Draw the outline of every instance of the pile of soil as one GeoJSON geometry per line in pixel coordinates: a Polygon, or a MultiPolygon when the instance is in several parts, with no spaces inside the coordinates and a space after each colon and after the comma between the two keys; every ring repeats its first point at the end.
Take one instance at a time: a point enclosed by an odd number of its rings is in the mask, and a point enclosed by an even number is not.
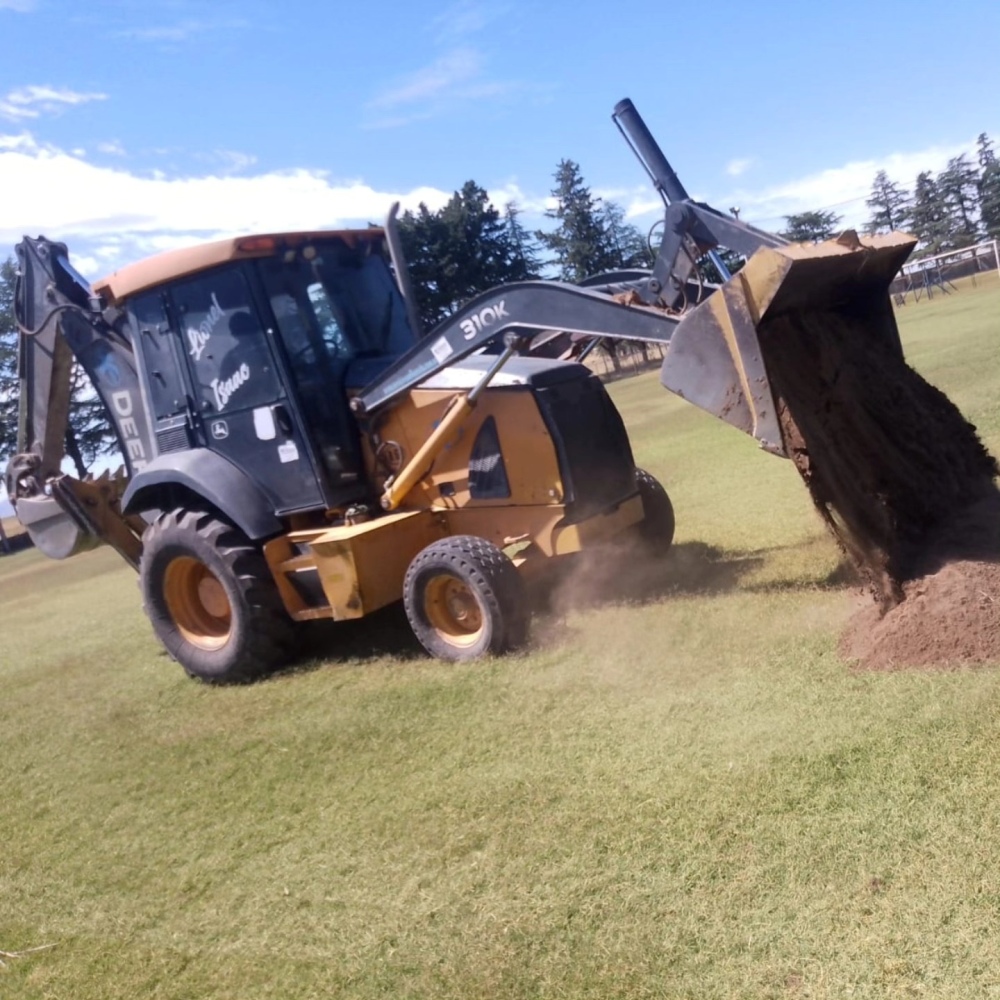
{"type": "Polygon", "coordinates": [[[834,310],[786,313],[765,321],[759,334],[779,407],[787,448],[819,512],[874,597],[874,604],[855,617],[843,639],[842,652],[870,668],[1000,660],[1000,496],[993,482],[999,467],[955,404],[905,363],[890,305],[883,292],[881,303],[873,299],[834,310]]]}
{"type": "Polygon", "coordinates": [[[925,548],[919,574],[901,583],[904,599],[885,613],[871,602],[852,618],[840,641],[841,654],[868,669],[891,669],[909,666],[951,666],[1000,661],[1000,494],[995,491],[950,519],[925,548]]]}
{"type": "Polygon", "coordinates": [[[904,584],[905,600],[883,616],[877,607],[870,604],[853,617],[841,639],[840,653],[868,670],[888,670],[910,667],[960,666],[1000,661],[1000,563],[976,561],[957,561],[946,564],[939,572],[904,584]]]}

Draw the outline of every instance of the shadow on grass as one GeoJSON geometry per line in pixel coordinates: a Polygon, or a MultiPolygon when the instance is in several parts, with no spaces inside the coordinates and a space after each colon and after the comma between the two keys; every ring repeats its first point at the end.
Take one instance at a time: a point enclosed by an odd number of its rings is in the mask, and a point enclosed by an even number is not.
{"type": "Polygon", "coordinates": [[[300,627],[295,661],[270,676],[281,677],[332,666],[363,666],[369,661],[383,657],[391,657],[398,661],[424,660],[428,657],[411,630],[401,601],[359,619],[341,622],[326,620],[311,622],[300,627]]]}
{"type": "MultiPolygon", "coordinates": [[[[529,586],[529,599],[534,616],[554,617],[572,610],[620,602],[637,603],[652,602],[673,594],[721,593],[735,588],[741,576],[761,564],[761,556],[730,556],[703,542],[675,544],[666,557],[655,559],[633,546],[607,547],[559,560],[552,570],[533,580],[529,586]]],[[[271,676],[282,677],[332,666],[357,667],[384,656],[402,662],[428,659],[410,628],[401,601],[360,619],[345,622],[315,621],[301,628],[296,660],[271,676]]]]}
{"type": "MultiPolygon", "coordinates": [[[[617,604],[649,604],[675,596],[724,594],[741,588],[753,591],[802,589],[802,578],[746,586],[740,580],[763,565],[768,550],[733,554],[699,541],[675,544],[665,556],[657,557],[635,545],[608,546],[564,558],[529,583],[528,594],[533,615],[551,640],[553,622],[570,612],[617,604]]],[[[346,622],[316,621],[302,627],[296,660],[272,676],[281,677],[332,666],[358,667],[385,656],[402,662],[426,660],[428,656],[412,632],[400,601],[361,619],[346,622]]],[[[837,588],[856,582],[849,564],[843,563],[812,586],[837,588]]]]}
{"type": "Polygon", "coordinates": [[[741,588],[750,593],[768,593],[790,591],[801,591],[806,589],[835,590],[846,588],[859,588],[865,586],[856,569],[848,560],[842,557],[834,568],[820,577],[812,579],[799,575],[787,578],[770,580],[747,585],[741,588]]]}
{"type": "Polygon", "coordinates": [[[741,578],[761,565],[764,557],[757,553],[733,555],[702,542],[687,542],[674,545],[665,556],[656,556],[636,545],[621,545],[604,547],[561,560],[551,573],[533,583],[531,590],[533,608],[537,611],[557,613],[615,603],[651,603],[673,595],[699,595],[724,593],[736,589],[741,578]]]}

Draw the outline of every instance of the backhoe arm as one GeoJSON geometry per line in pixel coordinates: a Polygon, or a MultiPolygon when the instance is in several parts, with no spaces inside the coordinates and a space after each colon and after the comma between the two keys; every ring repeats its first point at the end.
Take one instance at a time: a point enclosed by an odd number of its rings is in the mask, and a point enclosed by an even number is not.
{"type": "Polygon", "coordinates": [[[115,429],[129,473],[141,467],[154,454],[131,343],[119,315],[103,309],[103,304],[69,262],[66,246],[41,237],[24,239],[16,248],[19,270],[15,293],[15,317],[20,331],[18,372],[20,392],[17,452],[9,462],[5,475],[6,487],[17,514],[38,547],[51,557],[64,558],[107,540],[134,566],[141,548],[136,537],[142,525],[121,516],[116,505],[126,479],[105,476],[95,482],[83,482],[61,473],[70,405],[72,366],[78,360],[103,404],[115,429]]]}

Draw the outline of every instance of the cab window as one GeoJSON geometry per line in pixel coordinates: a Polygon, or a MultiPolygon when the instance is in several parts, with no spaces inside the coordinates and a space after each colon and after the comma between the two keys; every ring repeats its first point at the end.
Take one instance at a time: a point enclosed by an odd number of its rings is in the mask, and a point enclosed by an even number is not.
{"type": "Polygon", "coordinates": [[[225,268],[176,284],[171,293],[178,320],[183,348],[188,358],[202,411],[217,414],[271,403],[282,394],[272,356],[245,278],[238,268],[225,268]]]}

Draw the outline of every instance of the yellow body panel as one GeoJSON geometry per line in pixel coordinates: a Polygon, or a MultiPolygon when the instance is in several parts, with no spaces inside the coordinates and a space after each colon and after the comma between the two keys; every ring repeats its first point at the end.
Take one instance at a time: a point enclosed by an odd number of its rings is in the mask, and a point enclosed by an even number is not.
{"type": "Polygon", "coordinates": [[[552,536],[552,549],[550,555],[566,555],[610,539],[632,525],[639,524],[643,519],[643,506],[641,497],[637,494],[620,504],[615,509],[591,517],[579,523],[557,527],[552,536]]]}
{"type": "MultiPolygon", "coordinates": [[[[514,507],[537,505],[561,505],[564,493],[554,445],[531,391],[526,387],[489,390],[482,395],[477,405],[405,498],[402,509],[420,509],[430,506],[453,510],[464,507],[471,502],[481,506],[514,507]],[[488,500],[471,500],[469,493],[469,459],[479,428],[492,416],[495,420],[511,491],[511,497],[488,500]]],[[[400,447],[404,465],[415,455],[439,422],[456,393],[448,390],[416,389],[384,416],[377,429],[379,438],[384,442],[393,442],[400,447]]],[[[366,457],[370,475],[381,486],[388,470],[378,469],[370,452],[366,457]]]]}
{"type": "Polygon", "coordinates": [[[399,490],[400,508],[361,523],[292,532],[265,545],[265,554],[289,614],[295,619],[332,618],[338,620],[362,617],[401,598],[406,570],[415,556],[428,545],[447,536],[473,535],[518,553],[517,566],[527,573],[550,557],[567,555],[611,538],[643,519],[642,501],[637,493],[579,523],[565,524],[564,490],[554,443],[529,387],[485,391],[473,408],[465,406],[465,393],[448,390],[416,389],[381,417],[376,428],[379,460],[366,444],[366,465],[375,489],[385,489],[386,480],[406,468],[408,474],[399,490]],[[482,425],[493,417],[511,493],[506,497],[490,499],[471,498],[469,468],[472,449],[482,425]],[[447,413],[454,427],[430,453],[425,450],[427,469],[413,468],[412,463],[447,413]]]}
{"type": "Polygon", "coordinates": [[[265,555],[274,573],[289,613],[298,620],[322,617],[344,620],[362,617],[401,598],[403,578],[410,562],[423,548],[450,533],[444,520],[431,510],[394,513],[358,524],[332,527],[324,530],[293,533],[270,542],[265,548],[265,555]],[[314,567],[317,571],[329,605],[325,608],[310,607],[287,578],[288,574],[314,567]],[[294,545],[307,548],[304,554],[294,555],[294,545]]]}

